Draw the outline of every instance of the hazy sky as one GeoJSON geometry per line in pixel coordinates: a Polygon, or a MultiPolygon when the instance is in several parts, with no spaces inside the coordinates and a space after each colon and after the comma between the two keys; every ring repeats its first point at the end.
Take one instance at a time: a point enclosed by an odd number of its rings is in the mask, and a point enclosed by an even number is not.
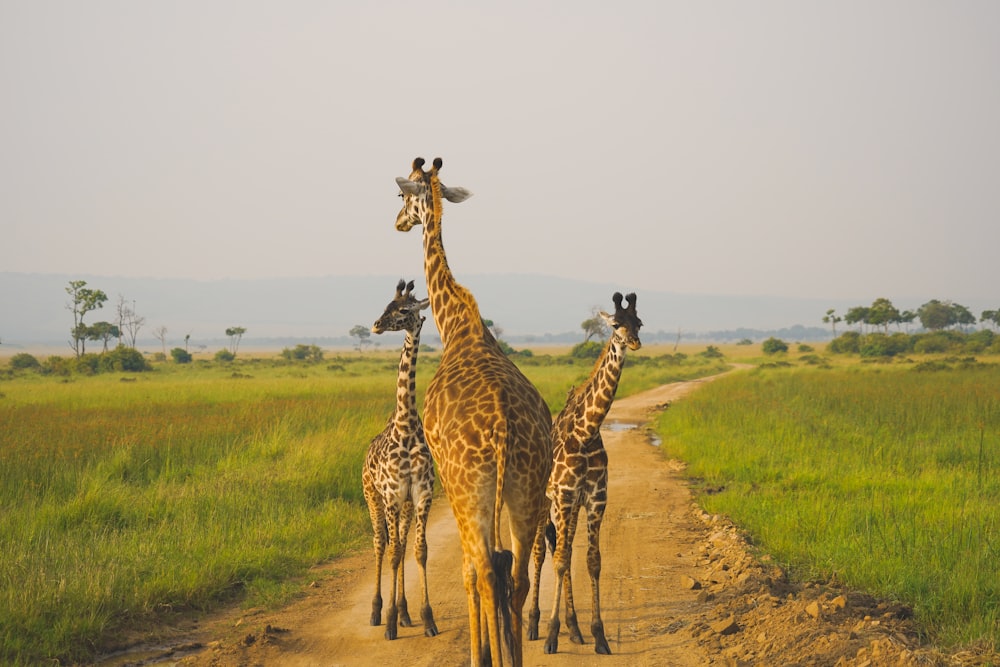
{"type": "Polygon", "coordinates": [[[443,181],[476,193],[467,203],[445,207],[444,240],[455,275],[514,272],[589,279],[636,290],[845,298],[995,299],[1000,297],[1000,1],[940,1],[590,2],[305,1],[0,0],[0,271],[212,279],[370,274],[423,278],[419,229],[404,235],[392,227],[400,204],[394,177],[407,174],[413,157],[444,158],[443,181]]]}

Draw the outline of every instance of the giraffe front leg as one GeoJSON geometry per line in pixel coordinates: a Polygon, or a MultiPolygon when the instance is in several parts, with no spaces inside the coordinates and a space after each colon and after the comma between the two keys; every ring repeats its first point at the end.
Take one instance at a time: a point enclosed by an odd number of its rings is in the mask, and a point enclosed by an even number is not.
{"type": "Polygon", "coordinates": [[[600,548],[600,532],[605,506],[605,502],[595,502],[593,509],[588,512],[588,534],[589,538],[587,562],[592,586],[592,598],[593,618],[591,626],[591,631],[595,641],[595,652],[604,655],[610,655],[611,651],[605,635],[605,631],[600,609],[600,599],[599,584],[602,564],[600,548]]]}
{"type": "MultiPolygon", "coordinates": [[[[570,641],[581,645],[585,643],[578,622],[573,593],[571,567],[567,566],[564,577],[564,590],[566,609],[566,626],[570,641]]],[[[574,509],[571,513],[569,519],[566,540],[571,554],[578,523],[579,509],[574,509]]]]}

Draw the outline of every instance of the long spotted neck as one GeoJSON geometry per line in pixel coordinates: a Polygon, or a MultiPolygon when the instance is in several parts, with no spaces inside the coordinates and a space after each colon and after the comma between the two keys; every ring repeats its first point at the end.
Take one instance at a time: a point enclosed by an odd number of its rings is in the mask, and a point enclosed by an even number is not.
{"type": "Polygon", "coordinates": [[[580,436],[582,442],[587,442],[597,433],[614,400],[624,364],[627,347],[623,341],[613,334],[601,354],[588,380],[576,390],[567,405],[567,414],[565,418],[573,422],[562,426],[571,428],[580,436]]]}
{"type": "Polygon", "coordinates": [[[422,326],[422,318],[419,318],[417,323],[414,327],[406,329],[404,342],[399,364],[396,393],[396,407],[393,419],[394,424],[397,430],[403,433],[414,432],[420,423],[416,403],[416,379],[417,361],[420,333],[422,326]]]}
{"type": "Polygon", "coordinates": [[[442,198],[440,182],[435,172],[430,178],[429,197],[423,222],[423,237],[425,278],[435,322],[444,348],[455,341],[466,337],[483,338],[485,330],[477,303],[470,291],[455,280],[448,264],[443,244],[441,230],[442,208],[442,198]]]}

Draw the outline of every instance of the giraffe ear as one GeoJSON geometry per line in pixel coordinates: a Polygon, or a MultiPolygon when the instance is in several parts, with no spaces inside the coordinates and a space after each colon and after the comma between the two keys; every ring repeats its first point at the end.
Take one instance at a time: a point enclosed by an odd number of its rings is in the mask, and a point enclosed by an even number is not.
{"type": "Polygon", "coordinates": [[[430,302],[429,298],[418,301],[415,305],[418,310],[423,310],[430,306],[430,302]]]}
{"type": "Polygon", "coordinates": [[[460,203],[472,196],[472,193],[468,190],[462,187],[450,188],[442,184],[441,187],[443,197],[453,203],[460,203]]]}
{"type": "Polygon", "coordinates": [[[614,328],[614,323],[615,321],[613,316],[603,311],[599,311],[598,315],[602,318],[609,327],[614,328]]]}
{"type": "Polygon", "coordinates": [[[401,191],[405,195],[415,195],[419,193],[420,188],[420,184],[403,177],[396,177],[396,182],[401,191]]]}

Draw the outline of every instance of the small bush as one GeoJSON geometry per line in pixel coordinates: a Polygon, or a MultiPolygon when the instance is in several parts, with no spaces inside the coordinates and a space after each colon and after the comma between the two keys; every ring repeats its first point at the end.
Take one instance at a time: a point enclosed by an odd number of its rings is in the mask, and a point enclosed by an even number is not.
{"type": "Polygon", "coordinates": [[[783,341],[774,337],[770,337],[762,343],[762,350],[764,354],[771,355],[780,353],[784,353],[788,351],[788,345],[783,341]]]}
{"type": "Polygon", "coordinates": [[[13,356],[9,362],[12,369],[21,370],[27,370],[40,369],[42,364],[32,355],[28,353],[18,353],[13,356]]]}
{"type": "Polygon", "coordinates": [[[967,335],[963,350],[964,352],[972,354],[980,354],[989,350],[998,337],[989,329],[983,329],[967,335]]]}
{"type": "Polygon", "coordinates": [[[281,354],[284,359],[291,361],[302,361],[319,362],[323,360],[323,352],[317,345],[309,345],[299,344],[292,348],[284,348],[281,354]]]}
{"type": "Polygon", "coordinates": [[[42,374],[49,375],[68,376],[72,372],[70,360],[57,355],[52,355],[47,358],[42,366],[42,374]]]}
{"type": "Polygon", "coordinates": [[[597,359],[600,355],[603,346],[600,342],[594,341],[585,341],[573,347],[570,353],[571,358],[584,359],[597,359]]]}
{"type": "Polygon", "coordinates": [[[911,341],[910,336],[900,333],[890,335],[886,335],[881,333],[872,333],[865,337],[863,343],[860,347],[860,355],[865,358],[878,357],[891,357],[908,352],[911,346],[911,341]]]}
{"type": "Polygon", "coordinates": [[[120,345],[113,350],[101,355],[102,361],[101,369],[106,372],[112,371],[117,372],[141,372],[150,370],[151,368],[149,364],[139,350],[124,345],[120,345]]]}
{"type": "Polygon", "coordinates": [[[836,354],[845,354],[858,353],[860,350],[860,334],[856,331],[849,331],[842,334],[830,342],[827,347],[828,352],[836,354]]]}
{"type": "Polygon", "coordinates": [[[709,345],[703,352],[699,353],[699,356],[710,359],[715,358],[721,358],[725,356],[718,347],[713,345],[709,345]]]}
{"type": "Polygon", "coordinates": [[[934,332],[936,333],[921,335],[917,336],[913,346],[914,352],[923,354],[938,353],[943,353],[949,351],[953,343],[950,337],[943,332],[934,332]]]}
{"type": "Polygon", "coordinates": [[[175,363],[181,364],[190,363],[194,357],[186,350],[179,347],[174,347],[170,353],[175,363]]]}
{"type": "Polygon", "coordinates": [[[91,353],[85,353],[76,358],[72,368],[74,372],[84,375],[94,375],[100,372],[100,359],[99,355],[91,353]]]}
{"type": "Polygon", "coordinates": [[[235,359],[235,355],[230,351],[225,349],[221,349],[214,355],[214,359],[219,362],[230,362],[235,359]]]}

